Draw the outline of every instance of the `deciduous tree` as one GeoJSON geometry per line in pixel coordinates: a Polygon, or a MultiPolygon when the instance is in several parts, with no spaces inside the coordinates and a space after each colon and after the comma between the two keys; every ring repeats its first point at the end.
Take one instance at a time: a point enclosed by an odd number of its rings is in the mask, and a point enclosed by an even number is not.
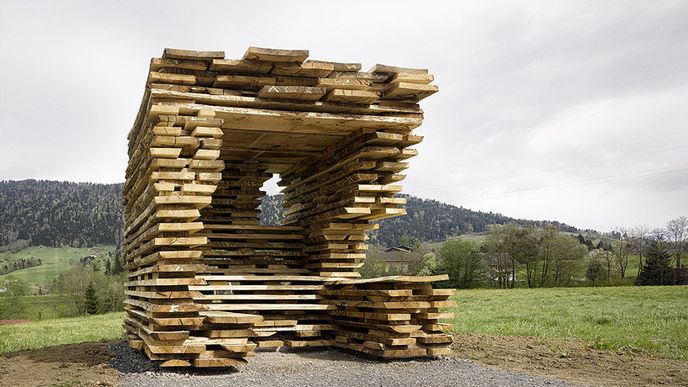
{"type": "Polygon", "coordinates": [[[612,250],[614,257],[614,259],[618,267],[621,279],[625,278],[626,270],[628,266],[629,258],[631,250],[630,233],[628,229],[623,227],[620,227],[614,230],[620,236],[618,241],[613,244],[612,250]]]}
{"type": "Polygon", "coordinates": [[[682,254],[685,252],[688,239],[688,217],[684,216],[679,217],[671,220],[666,224],[666,229],[670,244],[670,248],[675,258],[675,266],[677,269],[681,268],[681,262],[682,254]]]}
{"type": "Polygon", "coordinates": [[[485,273],[485,265],[478,246],[473,241],[458,239],[452,239],[443,243],[439,251],[439,256],[440,260],[439,271],[449,275],[449,286],[459,288],[473,288],[482,284],[485,273]]]}

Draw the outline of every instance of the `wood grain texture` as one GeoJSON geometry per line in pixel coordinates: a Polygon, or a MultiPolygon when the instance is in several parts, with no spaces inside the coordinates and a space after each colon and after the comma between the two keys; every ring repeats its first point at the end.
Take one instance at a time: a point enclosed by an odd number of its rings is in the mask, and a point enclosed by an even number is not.
{"type": "Polygon", "coordinates": [[[378,227],[374,220],[403,215],[405,198],[397,198],[409,159],[419,154],[413,147],[423,139],[412,132],[423,122],[423,112],[417,102],[438,91],[428,70],[379,65],[364,73],[359,63],[308,60],[309,51],[249,47],[241,59],[227,59],[223,51],[165,49],[161,58],[152,58],[143,99],[129,137],[129,159],[124,187],[125,211],[124,249],[128,268],[124,322],[128,343],[165,367],[226,367],[246,364],[256,348],[335,346],[382,358],[432,356],[445,353],[452,339],[444,332],[451,328],[439,320],[451,317],[441,309],[453,306],[449,289],[433,289],[430,282],[446,280],[446,276],[420,277],[396,276],[362,280],[358,271],[365,263],[368,233],[378,227]],[[285,225],[261,225],[259,207],[265,192],[261,187],[277,172],[284,193],[285,225]]]}

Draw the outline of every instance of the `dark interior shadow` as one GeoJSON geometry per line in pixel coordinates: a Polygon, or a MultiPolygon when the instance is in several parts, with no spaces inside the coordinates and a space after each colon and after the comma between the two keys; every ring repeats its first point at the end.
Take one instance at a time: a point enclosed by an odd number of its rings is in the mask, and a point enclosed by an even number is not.
{"type": "Polygon", "coordinates": [[[2,356],[9,359],[17,357],[25,357],[32,361],[44,363],[67,363],[82,364],[88,366],[95,366],[99,364],[108,363],[112,357],[109,348],[112,342],[102,341],[100,342],[91,342],[72,344],[68,344],[42,348],[33,350],[27,350],[5,354],[2,356]]]}

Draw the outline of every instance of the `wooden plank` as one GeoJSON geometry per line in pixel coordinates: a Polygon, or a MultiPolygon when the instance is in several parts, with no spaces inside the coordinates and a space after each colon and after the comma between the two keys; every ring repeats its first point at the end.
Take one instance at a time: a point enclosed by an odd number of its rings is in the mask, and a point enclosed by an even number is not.
{"type": "Polygon", "coordinates": [[[190,59],[188,60],[201,59],[208,60],[224,58],[224,51],[201,51],[187,50],[171,48],[165,48],[163,54],[163,58],[180,59],[190,59]]]}
{"type": "Polygon", "coordinates": [[[332,281],[328,281],[327,284],[340,285],[352,285],[388,282],[406,282],[411,283],[434,282],[445,281],[449,279],[448,275],[444,274],[445,275],[423,276],[405,276],[399,275],[365,279],[348,279],[332,281]]]}
{"type": "Polygon", "coordinates": [[[301,64],[293,63],[276,63],[271,71],[271,74],[277,75],[311,77],[327,77],[335,68],[334,64],[325,62],[309,61],[301,64]]]}
{"type": "Polygon", "coordinates": [[[276,83],[275,77],[241,75],[220,75],[216,77],[214,84],[215,87],[225,87],[238,88],[250,90],[259,90],[263,87],[273,85],[276,83]]]}
{"type": "Polygon", "coordinates": [[[293,62],[300,63],[304,61],[308,58],[309,54],[308,50],[297,50],[275,49],[255,47],[252,46],[248,48],[243,57],[244,60],[250,60],[270,62],[293,62]]]}
{"type": "Polygon", "coordinates": [[[206,62],[199,60],[185,60],[169,58],[152,58],[150,64],[150,70],[157,71],[163,68],[169,68],[191,70],[202,71],[208,69],[208,65],[206,62]]]}
{"type": "Polygon", "coordinates": [[[413,74],[428,74],[428,70],[426,69],[409,68],[380,64],[376,64],[368,71],[374,73],[387,73],[394,74],[398,73],[413,74]]]}
{"type": "Polygon", "coordinates": [[[206,290],[211,291],[215,290],[220,291],[234,290],[235,291],[261,291],[268,290],[275,291],[279,290],[288,291],[315,291],[324,289],[326,285],[206,285],[202,286],[188,286],[189,290],[202,291],[206,290]]]}
{"type": "Polygon", "coordinates": [[[384,92],[382,98],[385,99],[407,99],[417,101],[421,100],[437,92],[439,88],[435,85],[429,85],[401,82],[392,85],[389,89],[384,92]]]}
{"type": "Polygon", "coordinates": [[[350,103],[354,103],[369,104],[375,102],[380,96],[376,93],[371,91],[359,90],[335,89],[326,95],[325,100],[332,102],[336,102],[341,103],[345,102],[350,103]]]}
{"type": "Polygon", "coordinates": [[[360,71],[362,67],[360,63],[351,63],[337,62],[317,60],[313,60],[309,59],[303,64],[320,64],[331,65],[334,71],[343,72],[356,72],[360,71]]]}
{"type": "MultiPolygon", "coordinates": [[[[222,106],[213,106],[212,110],[225,122],[221,125],[223,129],[258,130],[262,131],[311,134],[346,135],[358,130],[366,128],[372,129],[401,128],[413,129],[421,124],[423,118],[419,117],[378,116],[361,114],[341,114],[310,112],[282,111],[263,109],[241,108],[222,106]]],[[[182,103],[177,107],[194,111],[202,109],[205,105],[182,103]]]]}
{"type": "Polygon", "coordinates": [[[290,86],[264,86],[258,93],[258,97],[262,98],[275,99],[301,100],[308,101],[314,101],[318,100],[325,95],[327,89],[318,87],[290,86]]]}
{"type": "Polygon", "coordinates": [[[337,308],[331,305],[319,304],[207,304],[206,306],[208,310],[215,311],[277,311],[292,310],[296,311],[317,310],[333,310],[337,308]]]}
{"type": "Polygon", "coordinates": [[[207,300],[229,300],[233,301],[240,300],[313,300],[318,300],[322,297],[314,294],[219,294],[203,295],[199,294],[194,296],[194,300],[206,301],[207,300]]]}
{"type": "Polygon", "coordinates": [[[230,312],[216,311],[201,311],[198,315],[205,317],[206,321],[213,323],[228,324],[251,324],[263,321],[264,320],[263,316],[251,314],[230,312]]]}
{"type": "Polygon", "coordinates": [[[221,72],[243,73],[258,74],[266,74],[270,72],[273,66],[271,63],[244,60],[224,59],[213,59],[210,65],[210,70],[221,72]]]}
{"type": "Polygon", "coordinates": [[[201,275],[198,277],[206,281],[232,281],[265,282],[323,282],[331,279],[317,276],[302,276],[280,275],[207,275],[201,275]]]}

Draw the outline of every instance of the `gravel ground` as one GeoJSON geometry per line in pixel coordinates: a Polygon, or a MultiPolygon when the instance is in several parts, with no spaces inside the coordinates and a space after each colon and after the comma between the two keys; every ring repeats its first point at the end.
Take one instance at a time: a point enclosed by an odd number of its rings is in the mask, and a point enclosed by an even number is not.
{"type": "Polygon", "coordinates": [[[323,386],[431,386],[571,386],[567,382],[488,368],[467,360],[450,357],[442,357],[432,360],[377,361],[332,350],[291,351],[287,352],[259,352],[255,358],[249,359],[249,364],[239,369],[229,368],[218,370],[200,369],[162,370],[143,356],[140,352],[132,350],[124,343],[115,343],[110,349],[114,356],[109,364],[122,374],[121,386],[323,386]]]}

